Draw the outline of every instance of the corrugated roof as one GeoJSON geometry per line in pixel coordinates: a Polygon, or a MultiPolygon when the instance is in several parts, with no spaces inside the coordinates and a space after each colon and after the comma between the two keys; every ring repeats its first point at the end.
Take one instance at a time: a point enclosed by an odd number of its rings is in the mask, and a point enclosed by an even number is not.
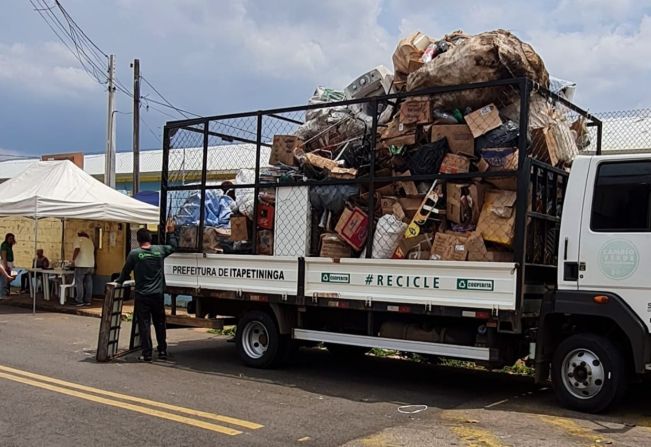
{"type": "MultiPolygon", "coordinates": [[[[255,168],[255,162],[256,146],[252,144],[233,144],[209,147],[208,170],[215,171],[233,172],[240,169],[255,168]]],[[[170,170],[180,169],[183,161],[187,170],[191,170],[196,167],[200,166],[202,158],[202,148],[190,148],[186,149],[173,149],[170,153],[170,170]]],[[[140,152],[140,173],[160,173],[162,169],[162,150],[149,150],[140,152]]],[[[12,178],[40,159],[33,159],[11,160],[0,162],[0,181],[12,178]]],[[[93,176],[103,176],[105,154],[90,154],[84,156],[84,171],[93,176]]],[[[118,152],[116,156],[116,174],[131,174],[133,170],[133,152],[118,152]]],[[[268,166],[270,148],[262,146],[261,151],[261,166],[268,166]]]]}

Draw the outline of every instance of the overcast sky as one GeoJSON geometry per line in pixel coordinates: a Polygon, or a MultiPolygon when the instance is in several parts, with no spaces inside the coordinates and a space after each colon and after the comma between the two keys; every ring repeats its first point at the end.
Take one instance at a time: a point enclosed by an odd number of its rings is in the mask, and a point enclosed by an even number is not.
{"type": "MultiPolygon", "coordinates": [[[[651,0],[517,0],[482,2],[473,1],[381,0],[59,0],[69,13],[103,51],[117,55],[117,76],[127,87],[132,84],[131,60],[139,57],[143,74],[176,106],[203,115],[303,104],[317,85],[342,88],[358,75],[381,63],[392,69],[391,56],[399,38],[419,30],[436,39],[458,28],[472,34],[499,28],[509,29],[540,52],[551,75],[578,82],[575,102],[594,112],[651,107],[651,0]]],[[[106,89],[87,74],[26,0],[4,1],[0,30],[0,153],[24,155],[79,151],[94,153],[104,151],[106,134],[106,89]]],[[[161,127],[166,120],[181,118],[172,110],[169,117],[151,109],[142,111],[142,148],[160,148],[161,127]]],[[[131,148],[131,115],[117,114],[117,148],[121,151],[131,148]]],[[[122,112],[131,112],[131,99],[119,93],[116,108],[122,112]]],[[[151,89],[143,85],[142,94],[155,97],[151,89]]],[[[55,0],[44,0],[50,6],[55,0]]]]}

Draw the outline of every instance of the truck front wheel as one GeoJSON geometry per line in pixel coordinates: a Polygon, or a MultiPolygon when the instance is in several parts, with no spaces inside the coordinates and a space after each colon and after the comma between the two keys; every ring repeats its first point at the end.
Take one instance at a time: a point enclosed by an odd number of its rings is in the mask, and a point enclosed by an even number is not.
{"type": "Polygon", "coordinates": [[[248,366],[259,368],[270,368],[276,366],[285,358],[289,340],[280,334],[275,320],[270,314],[260,311],[249,311],[239,321],[237,325],[236,342],[238,354],[241,360],[248,366]]]}
{"type": "Polygon", "coordinates": [[[626,365],[620,349],[609,339],[593,334],[578,334],[565,339],[556,349],[552,364],[552,384],[558,400],[563,406],[584,412],[595,413],[603,411],[622,397],[625,393],[627,382],[626,365]]]}

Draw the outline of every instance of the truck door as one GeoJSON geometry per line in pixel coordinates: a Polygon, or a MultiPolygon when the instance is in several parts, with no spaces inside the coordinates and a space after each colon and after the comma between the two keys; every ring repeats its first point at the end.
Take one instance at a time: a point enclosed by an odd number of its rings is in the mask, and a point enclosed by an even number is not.
{"type": "Polygon", "coordinates": [[[651,307],[651,194],[651,159],[637,159],[629,157],[617,159],[595,157],[588,172],[587,185],[581,225],[581,234],[579,252],[579,289],[600,292],[611,292],[619,295],[648,326],[651,307]]]}

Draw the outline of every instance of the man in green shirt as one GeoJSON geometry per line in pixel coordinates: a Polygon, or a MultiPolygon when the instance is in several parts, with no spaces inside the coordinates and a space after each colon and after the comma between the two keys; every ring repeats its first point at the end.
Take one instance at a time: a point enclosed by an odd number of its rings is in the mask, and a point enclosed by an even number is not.
{"type": "MultiPolygon", "coordinates": [[[[13,267],[14,259],[13,246],[16,242],[14,233],[7,233],[4,241],[0,246],[0,255],[2,266],[6,273],[10,275],[12,271],[13,267]]],[[[5,291],[6,295],[10,295],[10,281],[5,281],[5,291]]]]}
{"type": "Polygon", "coordinates": [[[173,253],[177,245],[174,222],[170,221],[166,226],[166,231],[169,245],[152,245],[151,235],[147,229],[143,228],[137,231],[137,239],[139,246],[128,254],[125,264],[116,282],[120,284],[129,279],[131,272],[134,271],[135,287],[135,312],[138,324],[142,346],[142,355],[139,360],[152,361],[152,344],[150,332],[150,327],[153,320],[158,347],[158,358],[163,360],[167,359],[167,351],[164,300],[165,281],[164,276],[164,258],[173,253]]]}

